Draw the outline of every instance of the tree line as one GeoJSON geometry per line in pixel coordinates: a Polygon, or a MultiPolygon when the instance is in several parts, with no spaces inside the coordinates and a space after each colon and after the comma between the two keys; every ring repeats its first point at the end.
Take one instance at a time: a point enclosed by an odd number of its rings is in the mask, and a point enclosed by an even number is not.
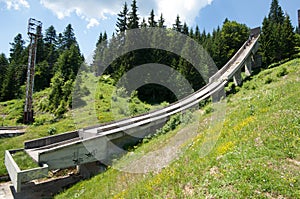
{"type": "MultiPolygon", "coordinates": [[[[141,30],[149,28],[162,28],[166,30],[172,29],[192,38],[205,48],[211,56],[219,69],[235,54],[235,53],[249,37],[249,29],[245,24],[241,24],[235,21],[225,20],[222,27],[218,27],[210,33],[206,33],[206,31],[201,31],[197,25],[195,28],[189,27],[186,22],[182,22],[179,15],[176,18],[172,27],[167,27],[162,13],[157,17],[153,9],[149,13],[149,17],[141,19],[138,13],[138,8],[136,0],[133,0],[129,9],[127,3],[124,4],[122,10],[119,12],[116,24],[116,31],[112,34],[112,40],[108,41],[107,32],[100,33],[95,52],[93,65],[95,72],[99,74],[102,66],[101,62],[111,56],[109,51],[113,51],[114,47],[118,43],[126,42],[124,38],[130,34],[128,30],[139,28],[141,30]]],[[[103,74],[109,74],[116,82],[128,71],[136,66],[148,63],[158,63],[169,66],[178,71],[190,82],[194,90],[197,90],[207,83],[198,71],[184,58],[172,53],[157,49],[141,49],[126,54],[112,62],[103,74]]],[[[160,102],[164,100],[171,102],[176,101],[173,95],[164,88],[157,85],[148,85],[137,90],[140,98],[145,99],[150,99],[154,102],[160,102]],[[160,94],[156,96],[155,92],[160,94]]],[[[187,43],[179,44],[174,35],[168,34],[162,38],[172,42],[167,43],[170,48],[178,46],[183,46],[182,52],[187,54],[192,53],[189,48],[187,43]]],[[[145,39],[146,41],[153,40],[166,43],[166,41],[162,41],[161,35],[155,33],[149,38],[145,39]]],[[[196,57],[201,55],[193,55],[196,57]]],[[[130,43],[129,45],[134,45],[130,43]]]]}
{"type": "MultiPolygon", "coordinates": [[[[68,24],[63,33],[57,33],[53,25],[46,29],[44,34],[38,39],[36,57],[36,62],[34,86],[34,91],[40,91],[46,88],[50,88],[46,109],[54,112],[61,106],[69,107],[70,106],[72,87],[73,82],[81,65],[84,61],[84,58],[80,51],[80,49],[76,39],[74,31],[71,24],[68,24]]],[[[21,34],[17,34],[10,46],[11,45],[9,57],[8,60],[3,52],[0,56],[0,101],[5,101],[20,98],[25,99],[25,85],[27,78],[27,68],[29,52],[29,46],[25,46],[25,42],[21,34]]]]}
{"type": "MultiPolygon", "coordinates": [[[[228,61],[249,37],[249,27],[243,24],[225,19],[223,25],[213,30],[212,32],[200,31],[199,26],[194,27],[190,27],[177,16],[172,27],[167,27],[163,13],[156,16],[154,10],[150,10],[148,18],[141,18],[138,12],[137,0],[133,0],[129,7],[126,2],[117,16],[116,29],[109,40],[106,32],[101,32],[97,41],[94,56],[93,62],[89,68],[97,74],[101,69],[101,64],[107,57],[112,56],[108,49],[117,48],[114,41],[123,38],[119,35],[126,35],[129,30],[138,29],[142,30],[150,27],[168,30],[172,29],[190,37],[203,46],[211,56],[218,68],[220,68],[228,61]]],[[[57,33],[54,26],[50,26],[39,40],[37,50],[35,80],[34,90],[39,91],[49,88],[49,94],[43,109],[54,113],[60,115],[67,111],[71,107],[72,93],[75,78],[80,67],[84,62],[84,58],[80,51],[72,26],[70,23],[62,33],[57,33]]],[[[263,21],[262,27],[261,46],[259,51],[263,58],[263,65],[265,66],[289,57],[296,53],[295,47],[300,45],[300,37],[294,29],[289,16],[283,13],[282,9],[279,5],[278,0],[272,0],[270,11],[263,21]]],[[[158,63],[170,66],[178,71],[186,77],[191,84],[195,91],[207,83],[187,60],[172,53],[157,49],[142,49],[136,51],[130,52],[114,60],[104,72],[104,74],[108,74],[116,81],[122,77],[122,75],[134,67],[146,63],[158,63]]],[[[18,98],[24,99],[28,57],[28,51],[29,47],[25,46],[25,42],[20,33],[14,39],[11,45],[10,53],[8,59],[4,54],[0,54],[0,101],[5,101],[18,98]]],[[[164,88],[156,85],[148,85],[138,90],[138,94],[141,99],[150,99],[154,102],[159,102],[165,100],[172,102],[176,100],[173,95],[164,88]],[[160,95],[154,95],[155,92],[160,95]]],[[[172,34],[166,36],[173,42],[169,42],[170,47],[177,45],[175,38],[172,41],[172,34]]],[[[187,42],[182,50],[189,54],[188,43],[187,42]]],[[[153,35],[159,42],[161,38],[157,35],[153,35]]],[[[200,55],[192,55],[196,57],[200,55]]]]}
{"type": "Polygon", "coordinates": [[[295,29],[292,25],[290,18],[288,14],[284,14],[282,9],[279,4],[278,0],[272,0],[270,10],[268,16],[265,17],[262,24],[262,31],[260,43],[261,45],[260,52],[263,58],[264,65],[266,66],[272,63],[278,62],[278,61],[289,58],[296,53],[296,46],[300,44],[298,40],[298,43],[296,38],[299,38],[299,33],[298,28],[295,32],[294,29],[295,29]]]}
{"type": "MultiPolygon", "coordinates": [[[[192,38],[204,47],[211,56],[219,69],[231,58],[248,38],[250,29],[244,24],[241,24],[235,21],[225,20],[222,27],[218,27],[211,32],[213,33],[206,33],[205,29],[201,32],[198,26],[194,28],[189,27],[186,23],[181,21],[179,16],[175,19],[172,27],[167,27],[162,13],[157,17],[152,9],[148,17],[141,20],[138,11],[137,0],[133,0],[129,10],[127,3],[123,4],[123,9],[119,12],[116,24],[116,30],[112,37],[112,41],[120,39],[119,35],[129,30],[138,28],[142,29],[150,27],[155,27],[174,30],[184,34],[192,38]]],[[[261,28],[262,32],[260,41],[261,45],[259,52],[262,57],[263,67],[267,67],[270,64],[285,59],[289,58],[296,53],[296,46],[300,46],[300,41],[299,28],[295,29],[292,25],[289,15],[283,13],[282,9],[279,4],[278,0],[272,0],[270,10],[268,16],[264,18],[261,28]]],[[[117,81],[125,72],[130,70],[134,66],[140,65],[146,62],[153,63],[160,63],[170,66],[179,71],[189,80],[195,90],[199,89],[206,83],[200,75],[194,70],[192,65],[182,58],[168,52],[150,49],[146,49],[129,53],[114,61],[105,72],[111,75],[113,79],[117,81]]],[[[114,42],[109,43],[107,39],[107,34],[105,32],[100,34],[97,44],[94,57],[94,67],[96,71],[99,70],[99,60],[102,60],[110,54],[104,51],[113,48],[114,42]],[[104,42],[106,48],[103,49],[103,45],[97,45],[104,42]]],[[[155,85],[148,86],[143,89],[139,89],[139,94],[142,99],[150,99],[154,92],[162,93],[158,97],[172,101],[177,100],[164,88],[160,88],[155,85]]],[[[172,41],[169,45],[176,46],[176,41],[172,41]]],[[[155,34],[154,37],[160,37],[155,34]]]]}

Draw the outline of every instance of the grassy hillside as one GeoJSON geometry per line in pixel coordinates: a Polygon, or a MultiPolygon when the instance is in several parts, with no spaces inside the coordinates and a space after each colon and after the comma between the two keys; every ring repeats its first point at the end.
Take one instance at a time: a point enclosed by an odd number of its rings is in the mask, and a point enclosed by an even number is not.
{"type": "MultiPolygon", "coordinates": [[[[8,174],[7,173],[4,163],[4,150],[13,149],[23,148],[24,141],[61,133],[73,130],[79,127],[74,121],[72,115],[72,111],[67,112],[63,117],[57,118],[52,114],[46,111],[47,109],[47,95],[49,95],[49,89],[45,90],[34,94],[35,122],[31,125],[27,126],[26,132],[24,135],[12,138],[6,138],[0,139],[0,176],[8,174]]],[[[115,88],[112,84],[112,80],[108,77],[103,80],[98,80],[91,74],[84,74],[91,81],[85,81],[89,84],[98,84],[98,89],[96,95],[96,102],[95,100],[98,123],[102,123],[146,112],[153,109],[166,105],[166,103],[161,105],[153,106],[141,102],[136,96],[132,96],[130,99],[122,97],[115,97],[118,102],[116,109],[113,113],[111,112],[112,94],[115,88]],[[126,106],[129,105],[129,110],[126,112],[126,106]]],[[[13,100],[0,103],[0,125],[5,126],[10,126],[21,125],[23,111],[24,105],[24,100],[13,100]]],[[[21,168],[27,168],[26,158],[19,155],[17,155],[21,168]]]]}
{"type": "MultiPolygon", "coordinates": [[[[183,154],[167,167],[158,172],[153,172],[145,174],[135,174],[122,172],[112,167],[105,172],[89,180],[80,182],[56,197],[57,199],[66,198],[192,198],[300,198],[300,89],[300,59],[295,59],[276,68],[265,70],[244,83],[241,88],[227,88],[238,93],[227,97],[226,119],[222,125],[221,135],[211,153],[204,157],[200,156],[200,150],[205,136],[215,129],[207,129],[207,124],[210,114],[201,114],[198,110],[200,127],[197,135],[192,141],[181,145],[185,150],[183,154]]],[[[139,147],[121,159],[116,165],[130,164],[137,154],[161,148],[180,133],[192,131],[192,126],[181,126],[167,134],[152,139],[139,147]]]]}

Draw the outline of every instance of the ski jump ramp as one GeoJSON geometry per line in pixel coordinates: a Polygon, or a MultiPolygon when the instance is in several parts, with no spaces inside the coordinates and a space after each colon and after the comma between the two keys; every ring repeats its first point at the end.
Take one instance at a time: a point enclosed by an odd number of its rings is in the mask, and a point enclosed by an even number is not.
{"type": "Polygon", "coordinates": [[[227,64],[211,77],[208,84],[191,95],[165,108],[134,117],[75,131],[24,142],[24,149],[14,150],[5,150],[5,164],[10,177],[16,191],[20,193],[22,184],[29,181],[40,178],[47,177],[50,170],[67,168],[94,162],[104,160],[119,152],[120,148],[124,146],[148,135],[156,129],[162,126],[170,116],[182,111],[187,110],[221,90],[232,78],[236,85],[240,85],[242,81],[241,74],[241,70],[244,66],[246,75],[251,75],[251,68],[254,61],[254,56],[259,48],[258,40],[260,36],[260,30],[257,28],[251,30],[251,34],[248,39],[234,56],[229,60],[227,64]],[[38,163],[40,167],[28,170],[21,171],[11,155],[22,150],[26,151],[32,159],[38,163]]]}

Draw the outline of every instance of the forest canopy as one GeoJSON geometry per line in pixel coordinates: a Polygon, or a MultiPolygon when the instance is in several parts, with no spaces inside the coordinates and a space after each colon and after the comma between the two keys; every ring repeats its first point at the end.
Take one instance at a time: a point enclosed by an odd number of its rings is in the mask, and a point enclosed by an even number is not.
{"type": "MultiPolygon", "coordinates": [[[[247,25],[225,19],[222,27],[216,27],[212,32],[200,31],[198,24],[194,27],[189,27],[187,23],[183,22],[178,14],[171,28],[166,26],[163,13],[155,13],[154,10],[149,10],[149,16],[145,18],[140,17],[137,0],[133,0],[130,5],[124,4],[119,13],[115,24],[116,30],[110,37],[105,31],[100,33],[97,41],[92,64],[88,66],[84,61],[84,57],[81,53],[79,45],[76,39],[75,32],[71,24],[67,25],[62,33],[58,33],[53,25],[45,29],[43,35],[38,41],[36,61],[34,91],[40,91],[49,88],[49,94],[47,97],[47,104],[42,111],[48,111],[57,115],[62,115],[71,108],[72,94],[75,79],[79,70],[82,65],[90,72],[99,73],[99,64],[111,53],[106,49],[111,49],[115,39],[120,39],[120,35],[134,29],[161,28],[167,30],[173,30],[181,33],[193,39],[207,51],[219,69],[231,58],[248,38],[250,29],[247,25]]],[[[277,0],[273,0],[270,9],[269,13],[264,19],[262,24],[261,47],[259,51],[263,58],[263,67],[280,60],[289,58],[296,53],[296,47],[300,42],[300,36],[292,25],[288,14],[284,14],[277,0]]],[[[190,83],[195,91],[206,84],[206,82],[187,60],[173,53],[157,49],[142,49],[136,51],[130,52],[114,60],[104,72],[104,74],[109,75],[115,82],[122,77],[124,73],[136,66],[148,63],[157,63],[167,65],[180,72],[190,83]]],[[[10,44],[11,45],[9,57],[4,54],[0,54],[0,101],[5,101],[13,99],[24,99],[29,48],[26,44],[25,40],[21,34],[17,34],[10,44]]],[[[152,99],[151,103],[166,101],[172,102],[176,100],[172,94],[163,87],[151,84],[142,88],[138,89],[138,94],[141,99],[152,99]],[[153,92],[160,93],[154,98],[153,92]]],[[[177,45],[175,40],[168,45],[173,46],[177,45]]],[[[159,35],[152,35],[159,41],[159,35]]],[[[188,47],[182,50],[188,51],[188,47]]]]}

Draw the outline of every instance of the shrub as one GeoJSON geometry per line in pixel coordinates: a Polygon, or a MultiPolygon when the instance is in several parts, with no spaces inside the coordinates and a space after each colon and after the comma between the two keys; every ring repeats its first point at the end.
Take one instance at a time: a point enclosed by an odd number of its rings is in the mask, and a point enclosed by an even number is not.
{"type": "Polygon", "coordinates": [[[273,79],[272,78],[268,76],[265,80],[264,84],[265,82],[265,84],[269,84],[273,82],[273,79]]]}
{"type": "Polygon", "coordinates": [[[35,118],[35,122],[33,124],[34,126],[38,126],[42,125],[46,122],[46,118],[35,118]]]}
{"type": "Polygon", "coordinates": [[[255,90],[257,86],[254,82],[247,82],[243,84],[243,87],[248,90],[255,90]]]}
{"type": "Polygon", "coordinates": [[[48,134],[50,135],[54,135],[57,131],[58,130],[54,127],[50,127],[48,130],[48,134]]]}
{"type": "Polygon", "coordinates": [[[288,73],[287,69],[285,67],[281,67],[283,68],[280,68],[276,75],[277,77],[281,77],[287,75],[288,73]]]}
{"type": "Polygon", "coordinates": [[[204,110],[204,114],[208,114],[214,112],[214,110],[211,105],[207,105],[209,106],[206,106],[204,110]]]}

